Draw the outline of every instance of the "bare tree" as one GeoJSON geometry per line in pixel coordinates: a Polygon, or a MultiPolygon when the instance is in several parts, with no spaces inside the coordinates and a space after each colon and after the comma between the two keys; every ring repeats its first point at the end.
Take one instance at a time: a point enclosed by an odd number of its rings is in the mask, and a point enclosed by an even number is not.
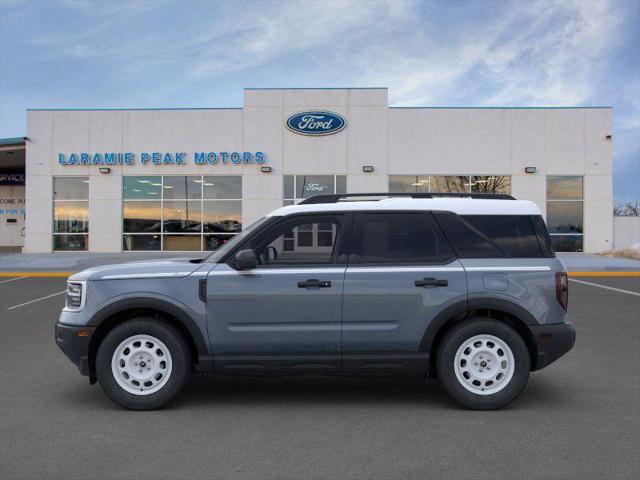
{"type": "Polygon", "coordinates": [[[617,202],[614,206],[613,211],[613,216],[640,216],[640,207],[637,200],[634,202],[629,201],[625,203],[621,202],[617,202]]]}

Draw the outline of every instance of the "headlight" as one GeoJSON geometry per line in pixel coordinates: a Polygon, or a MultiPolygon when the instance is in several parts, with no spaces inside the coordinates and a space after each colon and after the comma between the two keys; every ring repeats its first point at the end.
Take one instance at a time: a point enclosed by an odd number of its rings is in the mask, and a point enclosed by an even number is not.
{"type": "Polygon", "coordinates": [[[81,310],[84,306],[84,301],[86,293],[86,286],[85,282],[67,282],[67,289],[65,295],[65,310],[76,311],[81,310]]]}

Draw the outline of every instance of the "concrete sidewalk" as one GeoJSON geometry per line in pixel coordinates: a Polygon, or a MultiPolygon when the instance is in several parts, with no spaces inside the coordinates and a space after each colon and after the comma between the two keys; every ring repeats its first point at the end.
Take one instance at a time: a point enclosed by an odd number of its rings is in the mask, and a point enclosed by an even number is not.
{"type": "MultiPolygon", "coordinates": [[[[114,253],[62,252],[43,254],[0,253],[0,272],[22,272],[26,273],[43,272],[76,272],[92,266],[146,260],[178,258],[202,258],[207,256],[210,252],[180,252],[176,253],[164,252],[136,252],[114,253]]],[[[580,253],[558,253],[558,256],[562,261],[569,272],[602,272],[631,271],[640,272],[640,261],[635,260],[580,253]]]]}

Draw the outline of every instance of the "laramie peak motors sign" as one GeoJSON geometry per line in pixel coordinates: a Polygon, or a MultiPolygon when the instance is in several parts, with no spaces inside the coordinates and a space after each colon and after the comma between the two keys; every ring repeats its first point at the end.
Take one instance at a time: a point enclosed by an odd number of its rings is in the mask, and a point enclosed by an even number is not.
{"type": "Polygon", "coordinates": [[[287,128],[295,133],[311,136],[318,136],[334,134],[342,130],[346,125],[345,119],[340,115],[336,113],[325,111],[308,111],[296,113],[288,118],[286,124],[287,128]]]}

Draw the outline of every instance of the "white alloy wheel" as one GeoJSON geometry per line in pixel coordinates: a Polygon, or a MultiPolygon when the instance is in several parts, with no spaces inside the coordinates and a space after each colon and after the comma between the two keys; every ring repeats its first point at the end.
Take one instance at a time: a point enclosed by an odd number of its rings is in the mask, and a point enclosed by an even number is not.
{"type": "Polygon", "coordinates": [[[171,354],[165,344],[153,336],[142,334],[129,337],[120,343],[112,355],[111,368],[114,377],[119,386],[129,393],[136,395],[148,395],[159,391],[167,382],[171,376],[172,366],[171,354]]]}
{"type": "Polygon", "coordinates": [[[515,371],[515,360],[512,351],[504,341],[492,335],[485,334],[472,337],[463,342],[456,352],[454,359],[454,371],[459,382],[467,390],[478,395],[491,395],[503,390],[509,383],[515,371]]]}

